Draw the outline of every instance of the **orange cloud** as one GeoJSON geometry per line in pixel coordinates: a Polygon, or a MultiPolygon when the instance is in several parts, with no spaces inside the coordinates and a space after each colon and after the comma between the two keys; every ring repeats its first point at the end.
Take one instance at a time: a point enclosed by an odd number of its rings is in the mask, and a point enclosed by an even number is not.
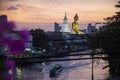
{"type": "Polygon", "coordinates": [[[80,19],[79,22],[84,22],[103,21],[103,17],[104,18],[108,16],[111,16],[116,10],[113,6],[115,3],[115,1],[111,0],[85,0],[87,1],[79,0],[24,0],[26,1],[20,0],[2,0],[2,4],[3,3],[0,7],[0,15],[4,14],[8,15],[8,19],[13,21],[20,22],[54,22],[56,21],[61,23],[63,19],[65,11],[67,14],[67,15],[69,22],[72,22],[74,17],[75,13],[78,13],[80,19]]]}

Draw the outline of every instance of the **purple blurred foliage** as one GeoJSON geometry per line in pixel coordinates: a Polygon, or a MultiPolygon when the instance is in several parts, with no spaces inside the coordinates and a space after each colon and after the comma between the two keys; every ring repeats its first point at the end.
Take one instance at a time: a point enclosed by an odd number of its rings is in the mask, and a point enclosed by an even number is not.
{"type": "Polygon", "coordinates": [[[18,40],[14,40],[14,39],[16,36],[11,36],[11,32],[13,32],[15,27],[15,26],[14,22],[6,22],[8,23],[4,22],[2,23],[0,23],[1,27],[0,28],[0,43],[6,47],[8,48],[8,53],[10,54],[19,55],[19,54],[23,52],[21,51],[23,51],[25,47],[25,43],[28,41],[30,33],[29,35],[29,31],[26,30],[16,31],[15,35],[16,33],[18,38],[20,39],[18,40]],[[7,34],[7,36],[4,35],[7,34]]]}
{"type": "Polygon", "coordinates": [[[11,31],[15,29],[15,25],[14,22],[1,22],[0,25],[0,33],[3,34],[7,32],[11,31]]]}
{"type": "MultiPolygon", "coordinates": [[[[0,22],[0,44],[4,45],[3,46],[8,48],[8,53],[7,54],[17,55],[21,54],[25,47],[25,43],[28,41],[30,33],[29,35],[29,31],[25,30],[20,31],[16,31],[15,35],[16,34],[18,38],[19,39],[15,40],[16,36],[11,36],[12,34],[10,33],[13,33],[15,28],[15,26],[14,22],[8,22],[4,21],[6,22],[2,21],[4,22],[0,22]]],[[[14,80],[15,74],[16,76],[16,71],[15,62],[12,60],[7,60],[5,61],[6,69],[9,70],[7,71],[12,70],[12,73],[11,74],[8,72],[4,74],[5,80],[14,80]]]]}
{"type": "Polygon", "coordinates": [[[29,35],[30,35],[28,31],[26,30],[21,30],[23,31],[19,31],[19,34],[22,40],[24,40],[26,43],[29,39],[29,35]]]}
{"type": "Polygon", "coordinates": [[[5,46],[6,48],[7,46],[7,45],[11,43],[12,39],[11,37],[6,37],[8,38],[1,38],[1,44],[5,46]]]}
{"type": "Polygon", "coordinates": [[[22,40],[14,40],[9,44],[8,45],[8,49],[9,53],[13,54],[14,55],[18,55],[22,53],[25,47],[25,42],[22,40]]]}
{"type": "Polygon", "coordinates": [[[7,22],[7,24],[5,26],[6,30],[11,31],[15,29],[16,28],[14,22],[7,22]]]}
{"type": "Polygon", "coordinates": [[[5,63],[7,69],[11,69],[15,67],[15,62],[12,60],[6,60],[5,63]]]}
{"type": "Polygon", "coordinates": [[[4,76],[5,80],[14,80],[12,75],[11,75],[7,73],[5,73],[4,76]]]}
{"type": "MultiPolygon", "coordinates": [[[[4,34],[3,33],[4,31],[4,24],[2,23],[0,23],[0,35],[4,34]]],[[[2,36],[0,36],[0,37],[1,37],[2,36]]]]}
{"type": "Polygon", "coordinates": [[[7,60],[5,61],[6,69],[8,69],[8,72],[10,69],[12,73],[7,72],[7,73],[4,74],[5,80],[14,80],[14,78],[16,74],[16,69],[15,62],[12,60],[7,60]]]}

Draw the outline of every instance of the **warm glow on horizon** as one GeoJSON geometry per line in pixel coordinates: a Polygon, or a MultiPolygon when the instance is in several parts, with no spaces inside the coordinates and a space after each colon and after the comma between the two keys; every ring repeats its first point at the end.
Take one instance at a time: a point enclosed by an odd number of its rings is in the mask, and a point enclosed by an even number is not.
{"type": "Polygon", "coordinates": [[[68,22],[71,23],[73,22],[73,18],[76,13],[78,14],[79,18],[80,18],[78,22],[83,24],[93,22],[101,22],[105,21],[102,19],[115,14],[114,13],[118,10],[113,6],[116,4],[117,4],[118,0],[83,0],[85,1],[81,0],[0,0],[0,3],[3,5],[0,5],[0,15],[7,15],[9,21],[22,22],[28,22],[45,23],[52,23],[56,22],[61,23],[63,22],[63,19],[66,11],[67,14],[68,22]]]}

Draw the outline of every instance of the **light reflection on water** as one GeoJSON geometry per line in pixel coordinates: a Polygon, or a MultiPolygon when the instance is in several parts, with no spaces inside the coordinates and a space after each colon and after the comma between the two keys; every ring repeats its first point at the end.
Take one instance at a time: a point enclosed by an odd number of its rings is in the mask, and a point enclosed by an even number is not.
{"type": "MultiPolygon", "coordinates": [[[[23,71],[20,71],[20,69],[18,69],[18,73],[20,73],[18,75],[19,79],[17,80],[91,80],[91,60],[78,60],[76,61],[71,61],[55,62],[51,62],[48,64],[34,64],[34,66],[27,68],[25,69],[24,67],[23,71]],[[61,65],[65,68],[64,69],[61,73],[61,74],[56,77],[58,78],[50,78],[49,75],[49,70],[56,64],[63,64],[61,65]]],[[[99,60],[99,64],[98,62],[94,62],[94,80],[102,80],[107,78],[108,76],[108,68],[106,69],[101,69],[108,64],[108,63],[102,60],[99,60]]]]}

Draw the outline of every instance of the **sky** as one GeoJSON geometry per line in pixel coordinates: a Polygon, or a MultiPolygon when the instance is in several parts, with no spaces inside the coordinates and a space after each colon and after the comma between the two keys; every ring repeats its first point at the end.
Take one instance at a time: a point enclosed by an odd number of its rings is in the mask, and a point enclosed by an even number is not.
{"type": "Polygon", "coordinates": [[[114,15],[117,10],[114,6],[120,0],[0,0],[0,15],[7,15],[8,17],[8,21],[14,21],[19,29],[21,28],[25,28],[29,29],[34,28],[41,28],[47,31],[52,30],[53,30],[54,22],[56,22],[60,23],[60,25],[62,24],[65,13],[67,14],[68,21],[71,28],[71,23],[73,22],[73,18],[76,13],[77,13],[79,17],[79,22],[78,20],[79,26],[79,28],[82,29],[86,28],[88,23],[93,23],[93,26],[95,22],[104,22],[103,18],[105,18],[114,15]]]}

